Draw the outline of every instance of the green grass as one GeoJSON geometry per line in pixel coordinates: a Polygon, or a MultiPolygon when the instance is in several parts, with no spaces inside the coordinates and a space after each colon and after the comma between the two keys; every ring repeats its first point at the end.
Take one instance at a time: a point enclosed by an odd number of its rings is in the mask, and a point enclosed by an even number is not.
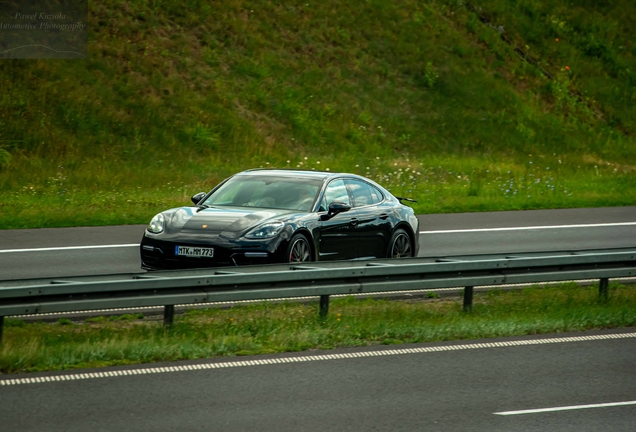
{"type": "Polygon", "coordinates": [[[485,0],[478,10],[452,0],[336,2],[202,1],[179,2],[168,0],[154,2],[109,0],[89,5],[89,58],[85,60],[0,60],[0,132],[0,228],[146,223],[159,210],[187,203],[189,196],[240,170],[261,166],[326,168],[369,175],[397,192],[418,199],[417,212],[441,212],[636,205],[636,103],[636,47],[631,36],[636,5],[626,0],[611,3],[526,0],[522,2],[485,0]]]}
{"type": "Polygon", "coordinates": [[[92,318],[81,323],[68,323],[65,319],[55,323],[28,323],[15,319],[7,319],[3,343],[0,347],[0,373],[10,373],[68,369],[220,357],[386,344],[400,344],[540,334],[636,326],[636,292],[634,286],[610,285],[609,301],[599,301],[598,287],[579,287],[573,283],[550,288],[531,288],[518,292],[495,291],[476,295],[472,313],[463,313],[460,299],[433,299],[414,301],[357,300],[352,297],[332,300],[327,319],[319,319],[316,304],[262,304],[220,309],[193,310],[176,317],[175,324],[166,331],[160,321],[129,315],[121,319],[92,318]]]}

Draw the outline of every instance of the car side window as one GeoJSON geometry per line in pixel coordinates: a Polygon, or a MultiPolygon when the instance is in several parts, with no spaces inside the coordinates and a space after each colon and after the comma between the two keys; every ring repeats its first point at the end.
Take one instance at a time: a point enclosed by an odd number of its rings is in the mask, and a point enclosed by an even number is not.
{"type": "Polygon", "coordinates": [[[347,190],[344,180],[337,180],[330,182],[326,189],[319,210],[322,211],[327,211],[331,203],[335,201],[343,202],[348,205],[351,205],[350,199],[347,190]]]}
{"type": "Polygon", "coordinates": [[[374,204],[382,202],[384,199],[382,192],[373,186],[368,184],[373,202],[372,203],[374,204]]]}
{"type": "Polygon", "coordinates": [[[353,196],[354,207],[358,207],[362,206],[375,204],[381,202],[383,198],[381,192],[374,187],[365,182],[358,180],[346,180],[353,196]]]}

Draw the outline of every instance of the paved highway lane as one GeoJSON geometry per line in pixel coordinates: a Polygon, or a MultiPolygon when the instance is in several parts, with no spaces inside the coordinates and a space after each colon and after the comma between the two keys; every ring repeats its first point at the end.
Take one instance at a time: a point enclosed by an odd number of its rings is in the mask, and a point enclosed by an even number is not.
{"type": "MultiPolygon", "coordinates": [[[[121,368],[103,368],[99,372],[117,372],[117,377],[91,377],[88,371],[35,374],[41,382],[28,383],[23,381],[0,385],[0,413],[3,429],[14,431],[111,431],[115,430],[262,431],[408,431],[431,430],[436,431],[541,432],[633,431],[636,423],[636,328],[549,336],[494,339],[471,342],[425,344],[263,356],[121,368]],[[499,413],[538,408],[549,410],[543,412],[505,415],[499,413]],[[44,382],[60,375],[79,378],[62,382],[44,382]],[[198,365],[215,368],[195,370],[198,365]],[[577,406],[560,412],[554,409],[577,406]],[[194,370],[177,370],[186,365],[194,370]],[[133,375],[130,370],[147,373],[133,375]]],[[[0,381],[19,380],[27,375],[1,376],[0,381]]]]}
{"type": "MultiPolygon", "coordinates": [[[[554,250],[576,250],[636,246],[636,207],[618,207],[614,208],[552,210],[426,215],[420,215],[420,256],[442,256],[447,255],[528,252],[554,250]]],[[[138,245],[146,225],[20,230],[0,230],[0,280],[99,274],[128,273],[140,271],[138,245]],[[96,248],[83,248],[87,246],[100,246],[96,248]]]]}
{"type": "Polygon", "coordinates": [[[511,230],[491,230],[462,232],[463,230],[426,232],[420,235],[421,246],[419,256],[428,257],[451,255],[504,253],[511,254],[525,252],[560,251],[626,247],[636,247],[636,223],[631,225],[612,225],[608,226],[580,225],[573,227],[555,228],[557,227],[544,228],[535,226],[529,229],[511,230]]]}
{"type": "Polygon", "coordinates": [[[140,272],[139,245],[146,225],[129,225],[125,226],[90,227],[43,229],[0,230],[0,280],[88,275],[127,273],[140,272]]]}
{"type": "Polygon", "coordinates": [[[568,209],[474,213],[444,214],[420,216],[420,256],[435,256],[469,254],[478,254],[576,250],[636,246],[636,207],[613,207],[615,208],[568,209]]]}

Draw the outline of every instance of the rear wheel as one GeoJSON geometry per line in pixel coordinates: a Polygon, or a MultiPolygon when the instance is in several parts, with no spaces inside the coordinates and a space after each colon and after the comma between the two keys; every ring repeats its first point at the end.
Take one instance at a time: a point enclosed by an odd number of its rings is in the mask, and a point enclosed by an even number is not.
{"type": "Polygon", "coordinates": [[[312,255],[311,248],[307,239],[304,235],[300,234],[296,234],[291,239],[288,247],[286,256],[287,262],[293,263],[298,262],[303,262],[312,261],[312,255]]]}
{"type": "Polygon", "coordinates": [[[413,257],[413,252],[412,243],[410,237],[407,232],[402,229],[397,229],[393,234],[390,243],[389,249],[387,255],[388,258],[394,258],[413,257]]]}

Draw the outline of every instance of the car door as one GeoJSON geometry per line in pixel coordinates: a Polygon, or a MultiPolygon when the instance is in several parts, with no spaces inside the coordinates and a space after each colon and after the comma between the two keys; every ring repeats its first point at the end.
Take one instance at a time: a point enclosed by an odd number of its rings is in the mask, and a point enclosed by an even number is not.
{"type": "MultiPolygon", "coordinates": [[[[356,214],[354,209],[337,214],[330,218],[325,220],[321,220],[320,238],[318,244],[318,260],[327,260],[350,259],[355,257],[357,252],[355,245],[351,240],[354,233],[356,221],[356,214]]],[[[327,210],[332,202],[339,201],[351,206],[351,200],[346,187],[344,180],[340,179],[336,179],[331,181],[327,186],[321,200],[319,214],[323,216],[327,214],[327,210]]]]}
{"type": "Polygon", "coordinates": [[[356,212],[357,222],[353,231],[353,238],[358,249],[356,253],[356,257],[373,257],[382,258],[386,257],[392,229],[390,214],[390,209],[386,209],[382,204],[384,198],[381,192],[376,188],[370,184],[362,180],[354,179],[347,179],[346,183],[353,201],[353,208],[356,212]]]}

